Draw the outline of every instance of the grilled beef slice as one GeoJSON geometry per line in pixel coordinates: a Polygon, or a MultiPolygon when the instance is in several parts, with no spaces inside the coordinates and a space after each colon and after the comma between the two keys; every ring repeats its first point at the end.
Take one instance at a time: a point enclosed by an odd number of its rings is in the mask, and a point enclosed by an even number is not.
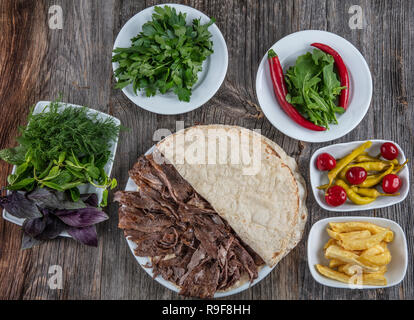
{"type": "Polygon", "coordinates": [[[258,267],[264,265],[264,261],[238,237],[226,221],[219,216],[207,201],[196,192],[179,174],[173,166],[165,161],[157,149],[153,155],[142,156],[129,172],[130,176],[138,186],[138,191],[118,191],[115,196],[115,200],[121,204],[119,211],[119,228],[123,229],[125,236],[136,244],[135,255],[150,257],[155,277],[159,275],[179,286],[181,295],[205,298],[212,298],[217,290],[224,290],[232,286],[246,274],[252,282],[258,275],[258,267]]]}

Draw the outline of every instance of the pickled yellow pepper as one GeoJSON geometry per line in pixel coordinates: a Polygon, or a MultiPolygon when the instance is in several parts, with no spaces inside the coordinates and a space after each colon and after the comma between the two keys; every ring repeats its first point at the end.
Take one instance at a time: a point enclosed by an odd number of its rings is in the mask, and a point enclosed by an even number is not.
{"type": "Polygon", "coordinates": [[[360,195],[368,197],[376,198],[380,196],[396,196],[400,194],[400,193],[391,194],[381,193],[376,189],[374,188],[362,188],[355,186],[351,186],[351,188],[352,190],[360,195]]]}
{"type": "Polygon", "coordinates": [[[390,162],[380,161],[370,161],[368,162],[363,162],[354,164],[350,164],[340,171],[339,175],[339,178],[344,180],[346,177],[346,173],[350,168],[355,167],[360,167],[364,168],[367,172],[370,171],[382,171],[389,166],[390,166],[390,162]]]}
{"type": "Polygon", "coordinates": [[[405,162],[400,165],[397,165],[392,172],[392,174],[396,174],[397,173],[408,163],[408,158],[405,162]]]}
{"type": "Polygon", "coordinates": [[[350,154],[339,160],[336,165],[335,168],[329,171],[328,176],[329,181],[328,188],[331,186],[334,180],[341,170],[350,163],[358,156],[362,153],[367,149],[371,147],[372,143],[371,141],[367,141],[361,145],[357,148],[353,150],[350,154]]]}
{"type": "Polygon", "coordinates": [[[372,162],[370,161],[377,162],[386,162],[387,164],[392,163],[395,165],[397,165],[399,164],[397,159],[389,160],[382,160],[375,157],[374,157],[367,155],[361,155],[356,158],[355,157],[355,162],[359,163],[360,162],[372,162]]]}
{"type": "Polygon", "coordinates": [[[391,173],[392,173],[393,169],[394,169],[394,165],[391,163],[390,167],[387,170],[380,174],[372,175],[368,176],[365,180],[365,181],[358,185],[359,187],[368,188],[372,187],[380,183],[383,178],[387,175],[391,173]]]}
{"type": "Polygon", "coordinates": [[[361,196],[352,190],[343,180],[339,179],[335,180],[335,184],[343,188],[344,188],[345,191],[349,200],[356,204],[361,205],[369,204],[370,203],[374,201],[375,201],[376,197],[365,197],[361,196]]]}

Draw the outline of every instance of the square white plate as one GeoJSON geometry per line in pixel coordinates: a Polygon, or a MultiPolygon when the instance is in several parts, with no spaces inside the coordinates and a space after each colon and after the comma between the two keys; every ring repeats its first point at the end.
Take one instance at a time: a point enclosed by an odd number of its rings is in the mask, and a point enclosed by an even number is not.
{"type": "Polygon", "coordinates": [[[406,273],[408,262],[408,254],[406,237],[404,232],[400,226],[395,222],[389,219],[370,217],[359,217],[351,216],[349,217],[335,217],[320,220],[313,225],[308,236],[307,247],[308,265],[313,278],[320,284],[332,287],[341,288],[352,288],[348,284],[333,280],[323,276],[316,270],[315,265],[319,264],[327,266],[329,261],[324,256],[323,246],[330,238],[326,231],[329,222],[340,222],[361,221],[373,223],[379,226],[389,228],[394,232],[394,240],[387,244],[393,259],[387,266],[388,271],[384,274],[387,280],[387,285],[383,286],[370,286],[368,285],[362,286],[362,289],[374,289],[390,287],[399,284],[404,278],[406,273]]]}
{"type": "MultiPolygon", "coordinates": [[[[107,175],[110,176],[112,169],[116,150],[118,141],[118,136],[116,140],[111,143],[110,148],[111,154],[109,160],[105,166],[104,169],[107,175]]],[[[101,202],[102,199],[103,189],[95,187],[89,184],[79,186],[80,193],[96,193],[98,197],[98,202],[101,202]]],[[[17,218],[10,214],[4,209],[2,216],[6,220],[21,226],[25,219],[17,218]]],[[[51,102],[49,101],[39,101],[36,105],[33,111],[33,114],[41,113],[51,102]]],[[[110,118],[114,120],[117,125],[120,125],[120,120],[107,114],[98,111],[90,108],[90,112],[97,113],[99,119],[103,119],[110,118]]],[[[82,106],[66,103],[61,103],[62,109],[68,106],[70,107],[81,108],[82,106]]],[[[60,235],[69,237],[69,235],[65,232],[60,235]]],[[[11,173],[15,173],[16,167],[15,165],[11,173]]],[[[8,190],[8,195],[10,192],[8,190]]]]}
{"type": "MultiPolygon", "coordinates": [[[[310,160],[309,169],[310,167],[310,181],[313,194],[318,204],[323,208],[330,211],[345,212],[367,210],[382,208],[396,204],[404,200],[408,194],[409,188],[409,174],[408,163],[398,174],[402,183],[401,189],[399,191],[400,195],[396,196],[387,196],[379,197],[372,203],[364,205],[357,205],[348,200],[342,205],[337,207],[329,206],[326,202],[324,196],[325,192],[316,188],[319,186],[328,183],[328,171],[319,171],[316,167],[315,162],[317,157],[322,153],[329,153],[336,159],[343,157],[366,141],[354,141],[352,142],[331,145],[321,148],[314,152],[310,160]]],[[[369,140],[372,141],[372,146],[367,150],[371,156],[377,156],[380,152],[381,145],[386,142],[391,142],[396,145],[399,151],[398,159],[399,163],[405,162],[406,158],[404,152],[398,144],[392,141],[384,140],[369,140]]]]}

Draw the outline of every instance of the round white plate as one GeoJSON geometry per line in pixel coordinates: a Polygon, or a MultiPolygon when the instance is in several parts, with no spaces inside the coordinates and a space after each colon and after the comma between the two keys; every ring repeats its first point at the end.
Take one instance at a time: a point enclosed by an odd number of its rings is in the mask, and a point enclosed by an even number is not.
{"type": "MultiPolygon", "coordinates": [[[[271,268],[266,265],[259,270],[258,277],[252,283],[248,282],[232,290],[224,292],[215,292],[214,298],[224,297],[236,294],[248,289],[256,284],[262,280],[273,270],[275,266],[271,268]]],[[[151,260],[147,257],[139,257],[134,254],[134,249],[136,248],[136,244],[132,241],[125,238],[131,251],[137,261],[144,270],[153,278],[153,273],[152,268],[145,267],[145,265],[151,265],[151,260]]],[[[171,290],[178,293],[179,292],[179,288],[169,281],[166,280],[160,276],[157,276],[155,279],[158,283],[171,290]]],[[[125,187],[125,191],[137,191],[137,186],[131,178],[129,178],[125,187]]],[[[153,146],[144,154],[146,155],[150,154],[153,150],[155,146],[153,146]]]]}
{"type": "MultiPolygon", "coordinates": [[[[125,95],[134,103],[144,109],[154,113],[170,115],[183,113],[191,111],[206,103],[217,91],[220,87],[226,75],[228,64],[228,53],[226,43],[217,25],[213,24],[208,29],[211,33],[214,53],[207,58],[203,64],[203,69],[198,75],[199,80],[192,89],[192,94],[189,102],[185,102],[179,101],[177,96],[171,92],[164,94],[157,93],[154,97],[146,97],[144,91],[137,91],[138,96],[133,92],[132,85],[129,85],[122,90],[125,95]]],[[[142,29],[142,25],[151,19],[154,12],[154,6],[145,9],[134,16],[122,27],[114,43],[114,49],[118,47],[130,47],[131,43],[130,39],[136,36],[142,29]]],[[[201,12],[193,8],[184,5],[174,4],[164,4],[158,5],[163,7],[167,5],[174,8],[179,12],[187,13],[186,21],[189,25],[193,19],[201,18],[201,23],[205,24],[211,19],[201,12]]],[[[119,63],[112,63],[113,71],[117,69],[119,63]]]]}
{"type": "Polygon", "coordinates": [[[313,30],[307,30],[291,34],[283,38],[277,42],[271,47],[278,55],[284,72],[291,66],[295,64],[297,57],[304,54],[309,51],[313,51],[314,47],[309,46],[311,43],[318,42],[323,43],[331,47],[341,55],[348,70],[350,81],[350,89],[349,104],[346,112],[341,115],[337,115],[338,121],[338,125],[330,125],[330,129],[322,132],[313,131],[302,127],[292,120],[280,107],[274,95],[267,58],[267,51],[261,62],[257,73],[256,82],[256,91],[259,103],[267,119],[280,131],[288,136],[298,140],[310,142],[324,142],[340,138],[351,131],[358,125],[365,115],[370,105],[372,94],[372,80],[369,68],[364,58],[358,50],[349,42],[343,38],[330,32],[313,30]]]}

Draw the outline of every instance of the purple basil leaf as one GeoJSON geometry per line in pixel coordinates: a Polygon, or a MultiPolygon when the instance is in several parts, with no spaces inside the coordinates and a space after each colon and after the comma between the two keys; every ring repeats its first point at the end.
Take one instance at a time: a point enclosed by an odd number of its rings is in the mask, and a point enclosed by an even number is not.
{"type": "Polygon", "coordinates": [[[82,194],[80,195],[80,199],[86,204],[93,207],[98,207],[98,198],[96,194],[94,193],[90,193],[92,194],[82,194]]]}
{"type": "Polygon", "coordinates": [[[39,235],[45,230],[46,226],[46,222],[47,222],[45,217],[42,217],[38,218],[31,218],[25,219],[25,220],[22,226],[23,229],[25,234],[33,238],[39,235]]]}
{"type": "Polygon", "coordinates": [[[36,203],[39,207],[43,208],[56,209],[77,209],[86,207],[85,203],[81,200],[74,202],[70,200],[64,192],[60,192],[46,188],[38,188],[33,191],[27,194],[27,198],[31,200],[36,203]]]}
{"type": "Polygon", "coordinates": [[[41,243],[42,241],[36,239],[31,237],[30,236],[23,232],[23,235],[21,245],[21,250],[29,249],[41,243]]]}
{"type": "Polygon", "coordinates": [[[74,239],[86,245],[91,246],[97,247],[98,243],[96,228],[94,225],[92,226],[80,228],[70,227],[67,231],[74,239]]]}
{"type": "Polygon", "coordinates": [[[97,208],[91,207],[75,210],[58,210],[53,213],[67,225],[74,227],[85,227],[93,225],[108,219],[109,217],[101,210],[97,208]]]}
{"type": "Polygon", "coordinates": [[[26,198],[24,194],[16,191],[13,191],[12,193],[4,197],[0,197],[0,207],[2,207],[9,213],[14,216],[18,218],[33,218],[42,217],[42,215],[35,203],[26,198]]]}
{"type": "Polygon", "coordinates": [[[46,226],[43,232],[37,236],[36,235],[36,239],[41,240],[49,240],[57,238],[63,231],[67,230],[68,226],[67,226],[60,220],[54,216],[50,214],[49,215],[45,215],[44,219],[46,220],[46,226]]]}

